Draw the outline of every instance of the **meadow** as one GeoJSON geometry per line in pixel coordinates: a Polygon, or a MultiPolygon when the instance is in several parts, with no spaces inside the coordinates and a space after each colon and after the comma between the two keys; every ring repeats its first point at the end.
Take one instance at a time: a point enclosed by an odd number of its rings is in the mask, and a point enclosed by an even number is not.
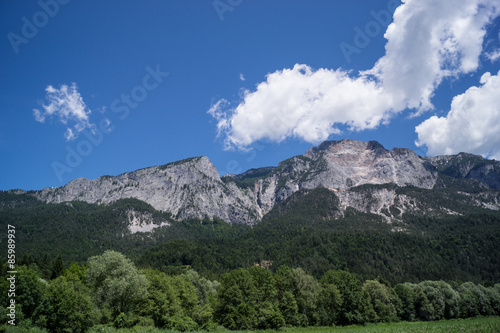
{"type": "MultiPolygon", "coordinates": [[[[464,319],[456,319],[426,322],[403,322],[383,324],[368,324],[364,326],[352,325],[348,326],[328,327],[285,328],[276,331],[272,330],[259,330],[231,331],[223,328],[209,332],[218,333],[242,333],[257,332],[261,333],[274,332],[307,333],[323,333],[336,332],[341,333],[345,332],[352,333],[413,333],[436,332],[470,332],[483,333],[500,332],[500,317],[497,316],[493,317],[480,317],[464,319]]],[[[175,333],[178,331],[167,330],[155,328],[143,328],[117,329],[115,328],[98,325],[91,328],[88,332],[91,333],[175,333]]],[[[28,328],[8,326],[4,332],[9,333],[33,332],[43,333],[48,331],[40,328],[28,328]]],[[[197,332],[208,332],[206,331],[194,331],[197,332]]]]}
{"type": "Polygon", "coordinates": [[[476,317],[478,318],[456,319],[427,322],[405,322],[382,324],[368,324],[364,326],[351,325],[351,326],[328,328],[330,327],[311,327],[300,329],[287,329],[288,332],[301,333],[318,333],[337,332],[341,333],[345,332],[354,333],[410,333],[437,332],[500,332],[500,317],[476,317]]]}

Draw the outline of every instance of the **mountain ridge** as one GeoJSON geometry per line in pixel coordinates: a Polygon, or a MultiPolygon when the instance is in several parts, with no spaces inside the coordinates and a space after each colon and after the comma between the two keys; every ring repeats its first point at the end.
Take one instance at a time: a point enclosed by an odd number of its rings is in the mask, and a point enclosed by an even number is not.
{"type": "MultiPolygon", "coordinates": [[[[399,210],[406,211],[409,199],[395,192],[397,188],[410,187],[432,190],[438,185],[447,187],[444,178],[448,177],[461,184],[470,184],[483,191],[500,189],[500,162],[465,153],[432,157],[421,157],[408,148],[394,148],[389,151],[376,141],[363,142],[345,139],[337,141],[327,141],[309,149],[302,155],[295,156],[281,162],[275,167],[266,167],[248,170],[241,174],[220,176],[217,170],[208,157],[200,156],[172,162],[163,165],[144,168],[114,176],[102,176],[93,180],[78,178],[63,186],[27,192],[44,202],[51,203],[82,201],[89,203],[109,204],[120,199],[133,198],[146,202],[157,210],[171,213],[174,218],[179,220],[193,218],[219,218],[230,223],[256,224],[276,205],[302,189],[309,190],[322,187],[334,192],[343,210],[352,207],[360,211],[384,216],[389,222],[399,217],[388,212],[399,210]],[[358,187],[364,185],[378,185],[395,184],[396,188],[373,188],[367,192],[354,191],[358,187]]],[[[500,209],[497,199],[490,202],[482,196],[473,194],[469,204],[494,209],[500,209]]]]}

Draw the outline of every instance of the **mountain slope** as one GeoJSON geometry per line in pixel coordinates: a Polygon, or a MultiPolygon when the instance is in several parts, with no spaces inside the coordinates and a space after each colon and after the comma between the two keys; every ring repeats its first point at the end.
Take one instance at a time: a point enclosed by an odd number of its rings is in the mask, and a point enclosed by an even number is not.
{"type": "Polygon", "coordinates": [[[250,223],[255,221],[260,214],[254,205],[251,197],[244,194],[242,190],[233,184],[223,184],[216,169],[207,157],[196,157],[159,166],[146,168],[132,172],[128,172],[115,177],[105,176],[92,180],[81,178],[75,180],[60,188],[47,188],[33,194],[40,200],[50,203],[57,203],[77,200],[90,203],[107,204],[123,198],[133,198],[141,200],[149,204],[157,210],[171,213],[175,217],[180,220],[189,218],[218,217],[226,221],[236,223],[250,223]]]}
{"type": "MultiPolygon", "coordinates": [[[[282,162],[276,167],[253,169],[239,175],[227,175],[221,178],[216,169],[207,157],[196,157],[155,167],[146,168],[116,176],[104,176],[94,180],[79,178],[60,188],[49,188],[32,193],[40,200],[50,203],[68,202],[76,200],[90,203],[107,204],[123,198],[134,198],[146,202],[157,210],[168,212],[178,220],[189,218],[219,218],[230,223],[256,224],[278,203],[282,202],[299,190],[323,187],[334,191],[341,203],[341,208],[353,207],[361,211],[383,215],[389,219],[395,218],[395,214],[387,213],[393,210],[406,211],[417,204],[407,198],[396,194],[394,189],[377,189],[370,193],[355,190],[361,185],[375,185],[392,184],[398,187],[413,187],[428,189],[450,185],[450,177],[456,188],[473,186],[478,191],[500,188],[500,162],[486,160],[479,156],[467,154],[429,158],[419,156],[409,149],[395,148],[389,151],[375,141],[366,142],[343,140],[339,141],[328,141],[310,149],[303,155],[296,156],[282,162]]],[[[476,195],[470,204],[499,210],[497,196],[476,195]]]]}
{"type": "MultiPolygon", "coordinates": [[[[348,269],[370,279],[381,275],[393,282],[448,279],[497,282],[500,278],[500,191],[495,183],[500,179],[499,162],[486,160],[478,156],[463,154],[430,158],[421,157],[406,149],[385,150],[379,143],[343,140],[326,142],[309,150],[304,154],[283,161],[278,166],[253,169],[238,175],[219,176],[216,169],[206,157],[198,157],[126,173],[115,177],[104,176],[94,180],[78,179],[62,187],[28,192],[14,190],[0,193],[0,225],[16,225],[16,250],[20,258],[26,253],[55,256],[61,252],[66,260],[83,260],[108,248],[123,252],[145,266],[151,266],[166,270],[179,270],[179,266],[190,265],[201,273],[215,276],[234,268],[251,266],[263,260],[277,268],[282,264],[304,268],[318,276],[330,269],[348,269]]],[[[6,237],[0,237],[0,243],[6,242],[6,237]]]]}

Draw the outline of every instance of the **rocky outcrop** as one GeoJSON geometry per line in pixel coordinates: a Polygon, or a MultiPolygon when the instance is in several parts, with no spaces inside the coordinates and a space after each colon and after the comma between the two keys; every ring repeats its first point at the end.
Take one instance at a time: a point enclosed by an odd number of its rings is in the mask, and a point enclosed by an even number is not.
{"type": "Polygon", "coordinates": [[[483,184],[490,189],[500,189],[500,161],[484,159],[480,156],[464,153],[460,153],[456,155],[449,155],[432,157],[426,159],[443,174],[459,179],[473,179],[483,184]]]}
{"type": "MultiPolygon", "coordinates": [[[[468,154],[430,158],[420,157],[409,149],[395,148],[389,151],[375,141],[366,142],[343,140],[325,142],[308,150],[304,155],[296,156],[282,162],[276,167],[253,169],[239,175],[227,175],[221,179],[216,168],[207,157],[196,157],[160,166],[151,167],[115,176],[104,176],[94,180],[79,178],[60,188],[48,188],[33,193],[39,200],[56,203],[77,200],[93,203],[106,204],[124,198],[134,198],[147,202],[157,210],[169,212],[177,219],[215,217],[231,223],[256,223],[277,204],[283,201],[301,189],[327,188],[335,192],[339,198],[342,208],[352,207],[358,210],[393,217],[394,213],[388,213],[395,204],[402,211],[416,209],[417,204],[401,195],[396,195],[394,188],[372,190],[370,195],[353,190],[364,184],[378,185],[383,184],[392,184],[396,187],[414,186],[418,188],[433,189],[440,174],[461,179],[472,178],[490,188],[500,188],[500,162],[485,160],[481,157],[468,154]]],[[[478,205],[486,207],[487,203],[478,199],[478,205]]]]}
{"type": "Polygon", "coordinates": [[[126,212],[127,219],[126,222],[128,230],[133,234],[136,233],[142,233],[149,232],[157,228],[166,226],[170,226],[170,223],[166,221],[155,221],[152,214],[148,212],[139,212],[131,209],[126,212]]]}
{"type": "Polygon", "coordinates": [[[81,178],[75,180],[60,188],[46,188],[34,194],[41,200],[56,203],[77,200],[92,203],[106,204],[124,198],[135,198],[147,202],[157,210],[169,212],[178,219],[216,217],[232,223],[252,223],[260,217],[259,212],[253,204],[252,196],[245,195],[241,189],[234,185],[227,185],[222,182],[216,169],[207,157],[196,157],[161,166],[151,167],[119,175],[115,177],[105,176],[92,180],[81,178]]]}

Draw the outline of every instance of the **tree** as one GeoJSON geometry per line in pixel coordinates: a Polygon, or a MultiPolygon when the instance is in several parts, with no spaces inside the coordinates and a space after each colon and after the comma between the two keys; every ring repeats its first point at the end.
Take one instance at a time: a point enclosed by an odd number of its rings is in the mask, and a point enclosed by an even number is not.
{"type": "Polygon", "coordinates": [[[488,297],[485,293],[486,289],[481,285],[476,286],[473,282],[465,282],[459,286],[458,291],[460,294],[460,309],[462,317],[470,317],[478,315],[489,315],[493,314],[493,310],[488,297]]]}
{"type": "Polygon", "coordinates": [[[122,254],[114,251],[106,251],[103,255],[91,257],[88,261],[88,265],[85,278],[87,283],[93,292],[98,305],[101,307],[107,307],[112,310],[115,316],[122,312],[132,311],[133,305],[147,297],[147,290],[148,282],[144,274],[137,270],[133,263],[122,254]]]}
{"type": "Polygon", "coordinates": [[[202,305],[210,304],[217,293],[217,289],[221,284],[217,281],[211,281],[201,276],[195,271],[191,269],[184,274],[189,279],[196,289],[197,294],[199,300],[202,305]]]}
{"type": "Polygon", "coordinates": [[[177,297],[174,284],[171,277],[157,270],[148,270],[144,272],[149,282],[148,289],[148,294],[147,298],[144,302],[143,309],[143,314],[147,315],[152,317],[156,326],[162,328],[171,327],[173,324],[171,319],[175,317],[181,318],[184,316],[179,298],[177,297]]]}
{"type": "Polygon", "coordinates": [[[416,296],[412,288],[405,284],[399,284],[394,287],[394,291],[398,297],[400,301],[400,307],[396,310],[398,311],[398,315],[402,320],[411,321],[416,318],[415,305],[414,306],[416,296]]]}
{"type": "Polygon", "coordinates": [[[367,292],[369,299],[377,316],[378,321],[385,322],[392,322],[397,320],[397,315],[395,306],[396,300],[390,289],[386,286],[375,280],[367,280],[363,285],[363,289],[367,292]]]}
{"type": "Polygon", "coordinates": [[[363,292],[362,283],[352,274],[346,271],[340,271],[330,270],[324,274],[321,280],[321,284],[334,284],[338,289],[341,295],[342,303],[340,307],[339,319],[339,323],[343,325],[356,324],[364,324],[368,319],[373,319],[375,314],[371,305],[368,300],[367,295],[363,292]]]}
{"type": "Polygon", "coordinates": [[[231,271],[223,276],[217,297],[218,301],[218,306],[216,312],[216,317],[220,324],[229,329],[235,330],[250,329],[256,326],[257,320],[257,311],[256,307],[257,293],[257,289],[251,274],[246,270],[241,268],[231,271]]]}
{"type": "Polygon", "coordinates": [[[51,279],[55,279],[56,278],[62,274],[64,269],[64,264],[61,253],[60,255],[59,253],[58,255],[52,264],[51,273],[51,279]]]}
{"type": "Polygon", "coordinates": [[[195,287],[199,304],[192,313],[191,318],[202,328],[213,325],[213,313],[216,306],[216,298],[217,290],[220,285],[219,281],[212,281],[200,276],[195,270],[188,270],[184,275],[192,284],[195,287]]]}
{"type": "Polygon", "coordinates": [[[49,310],[46,314],[47,318],[47,328],[54,332],[84,332],[93,325],[98,317],[98,312],[91,300],[90,292],[87,287],[80,282],[69,281],[63,276],[51,281],[48,290],[48,296],[49,310]]]}
{"type": "Polygon", "coordinates": [[[72,262],[69,267],[65,270],[64,269],[63,275],[67,280],[77,282],[75,281],[79,281],[83,283],[85,279],[86,267],[82,265],[82,266],[74,262],[72,262]]]}
{"type": "Polygon", "coordinates": [[[418,319],[425,320],[433,320],[434,312],[435,311],[433,306],[428,299],[423,289],[420,285],[409,283],[405,283],[404,285],[412,289],[414,296],[414,305],[416,314],[418,319]]]}
{"type": "Polygon", "coordinates": [[[424,281],[418,284],[422,289],[431,305],[432,309],[431,313],[429,313],[429,320],[437,320],[444,319],[445,307],[446,306],[444,296],[441,290],[437,285],[435,281],[424,281]]]}
{"type": "Polygon", "coordinates": [[[434,309],[432,316],[433,320],[457,318],[459,314],[459,294],[447,283],[443,281],[424,281],[419,284],[434,309]]]}
{"type": "Polygon", "coordinates": [[[319,324],[324,325],[330,326],[338,323],[342,302],[342,297],[340,292],[335,284],[322,284],[318,301],[319,324]]]}
{"type": "MultiPolygon", "coordinates": [[[[48,283],[40,277],[40,272],[34,269],[35,267],[17,266],[17,274],[15,274],[15,296],[16,318],[22,318],[29,319],[33,322],[37,321],[40,314],[44,312],[47,305],[47,287],[48,283]]],[[[3,308],[9,305],[8,291],[12,282],[8,279],[9,275],[0,282],[1,299],[3,308]]]]}
{"type": "Polygon", "coordinates": [[[316,311],[321,287],[320,283],[312,276],[310,275],[301,268],[292,269],[292,278],[294,286],[294,294],[297,302],[299,313],[299,324],[302,326],[312,325],[317,320],[318,320],[316,311]]]}
{"type": "Polygon", "coordinates": [[[500,315],[500,284],[497,284],[497,285],[490,287],[489,286],[486,290],[486,296],[488,297],[491,307],[492,311],[497,315],[500,315]],[[498,287],[498,288],[495,287],[499,286],[498,287]]]}
{"type": "Polygon", "coordinates": [[[458,293],[447,283],[443,281],[437,281],[436,284],[438,288],[440,288],[445,300],[445,311],[444,316],[446,319],[457,318],[459,317],[459,303],[460,297],[458,293]]]}
{"type": "Polygon", "coordinates": [[[460,294],[459,292],[460,298],[459,305],[460,313],[460,317],[463,318],[473,317],[479,315],[479,311],[477,301],[477,299],[473,292],[469,289],[461,289],[460,294]]]}
{"type": "Polygon", "coordinates": [[[299,325],[298,305],[293,292],[295,291],[294,281],[292,276],[293,270],[287,266],[282,266],[274,273],[273,277],[275,281],[276,288],[278,292],[277,296],[278,304],[281,313],[286,323],[284,324],[294,326],[299,325]]]}
{"type": "Polygon", "coordinates": [[[269,270],[255,266],[249,269],[248,271],[252,277],[257,289],[256,294],[257,322],[256,327],[262,329],[278,329],[286,324],[279,308],[277,296],[278,291],[276,287],[276,283],[271,272],[269,270]]]}

